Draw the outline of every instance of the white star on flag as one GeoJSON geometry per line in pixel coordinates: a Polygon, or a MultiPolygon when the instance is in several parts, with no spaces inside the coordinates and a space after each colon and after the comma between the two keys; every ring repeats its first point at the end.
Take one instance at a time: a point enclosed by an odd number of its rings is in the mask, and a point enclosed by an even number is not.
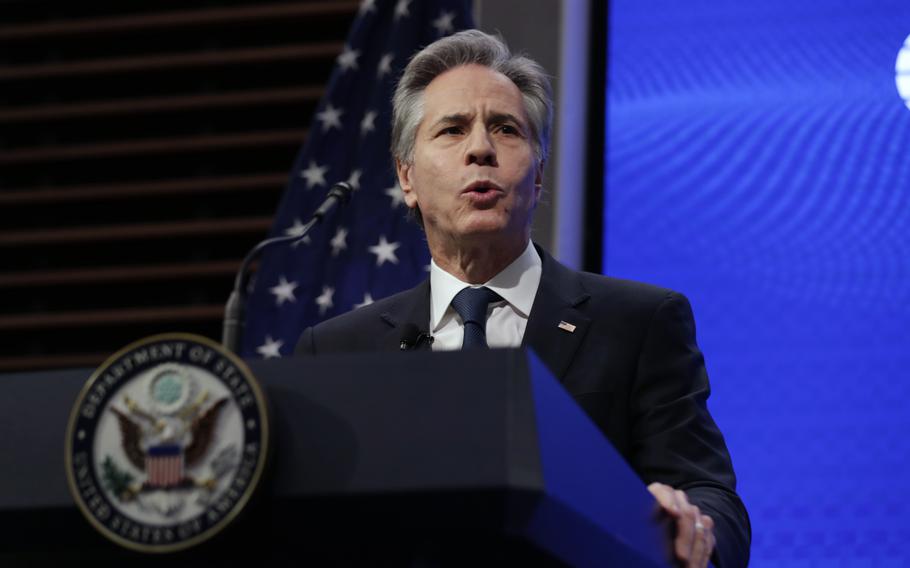
{"type": "Polygon", "coordinates": [[[358,10],[358,14],[362,15],[366,13],[371,12],[376,10],[375,0],[362,0],[358,10]]]}
{"type": "Polygon", "coordinates": [[[351,173],[349,177],[346,181],[349,185],[350,184],[353,190],[360,190],[360,178],[363,172],[359,169],[354,169],[351,173]]]}
{"type": "Polygon", "coordinates": [[[324,315],[327,310],[333,307],[333,296],[335,291],[333,287],[323,286],[323,292],[315,299],[315,303],[319,306],[320,315],[324,315]]]}
{"type": "Polygon", "coordinates": [[[381,234],[379,244],[367,248],[369,251],[377,256],[377,266],[381,266],[387,261],[397,265],[398,259],[394,251],[402,245],[398,242],[389,243],[384,235],[381,234]]]}
{"type": "Polygon", "coordinates": [[[281,358],[280,350],[284,342],[281,340],[273,340],[271,336],[267,335],[264,344],[257,347],[257,351],[262,357],[267,359],[272,358],[281,358]]]}
{"type": "Polygon", "coordinates": [[[337,127],[340,130],[342,126],[340,118],[344,111],[340,108],[336,109],[331,104],[327,104],[324,110],[316,114],[316,117],[322,125],[322,131],[326,132],[333,127],[337,127]]]}
{"type": "Polygon", "coordinates": [[[346,239],[348,232],[345,228],[339,227],[335,235],[330,242],[333,257],[338,255],[343,250],[347,249],[346,239]]]}
{"type": "Polygon", "coordinates": [[[355,309],[369,305],[373,303],[374,301],[372,297],[368,291],[364,296],[362,303],[354,304],[353,307],[355,309]]]}
{"type": "Polygon", "coordinates": [[[432,22],[433,27],[436,28],[438,34],[441,35],[454,31],[454,24],[455,12],[447,12],[443,11],[437,19],[432,22]]]}
{"type": "Polygon", "coordinates": [[[395,7],[394,14],[394,18],[396,21],[400,18],[405,16],[409,16],[409,4],[411,0],[398,0],[395,7]]]}
{"type": "Polygon", "coordinates": [[[361,137],[372,131],[376,129],[374,123],[378,113],[374,111],[367,111],[364,116],[361,122],[360,126],[361,132],[361,137]]]}
{"type": "Polygon", "coordinates": [[[299,218],[295,218],[292,226],[288,228],[284,231],[286,235],[291,236],[299,236],[303,235],[305,227],[299,218]]]}
{"type": "MultiPolygon", "coordinates": [[[[293,225],[284,231],[286,235],[300,237],[304,232],[305,226],[299,218],[295,218],[293,225]]],[[[291,242],[291,246],[296,248],[301,242],[308,245],[311,241],[310,235],[306,235],[300,240],[291,242]]]]}
{"type": "Polygon", "coordinates": [[[394,59],[394,53],[387,53],[382,56],[378,65],[377,72],[377,77],[382,78],[386,74],[391,72],[391,64],[394,59]]]}
{"type": "Polygon", "coordinates": [[[288,282],[285,277],[286,276],[281,275],[279,284],[269,289],[272,294],[276,296],[276,305],[281,306],[286,301],[295,302],[294,289],[298,286],[297,282],[288,282]]]}
{"type": "Polygon", "coordinates": [[[391,206],[393,209],[397,208],[404,203],[404,194],[400,187],[401,186],[397,183],[391,187],[384,190],[385,195],[391,198],[391,206]]]}
{"type": "Polygon", "coordinates": [[[308,167],[301,171],[300,176],[306,180],[307,189],[311,189],[315,186],[326,184],[325,175],[329,167],[325,166],[319,166],[316,162],[311,160],[308,167]]]}
{"type": "Polygon", "coordinates": [[[342,54],[338,56],[337,61],[340,68],[345,71],[350,70],[357,70],[357,59],[360,55],[359,50],[354,50],[345,44],[342,54]]]}

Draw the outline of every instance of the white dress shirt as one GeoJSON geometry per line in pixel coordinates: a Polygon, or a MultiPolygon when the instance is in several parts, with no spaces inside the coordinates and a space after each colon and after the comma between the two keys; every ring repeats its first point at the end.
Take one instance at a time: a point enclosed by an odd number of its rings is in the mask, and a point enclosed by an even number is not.
{"type": "MultiPolygon", "coordinates": [[[[490,347],[517,347],[521,344],[533,302],[541,279],[542,267],[541,259],[530,240],[527,247],[517,259],[483,285],[497,293],[504,300],[489,304],[487,315],[486,332],[487,342],[490,347]]],[[[433,351],[461,349],[463,340],[463,321],[450,304],[455,295],[463,289],[472,285],[462,281],[440,268],[435,261],[431,261],[430,276],[431,298],[429,329],[434,338],[432,345],[433,351]]]]}

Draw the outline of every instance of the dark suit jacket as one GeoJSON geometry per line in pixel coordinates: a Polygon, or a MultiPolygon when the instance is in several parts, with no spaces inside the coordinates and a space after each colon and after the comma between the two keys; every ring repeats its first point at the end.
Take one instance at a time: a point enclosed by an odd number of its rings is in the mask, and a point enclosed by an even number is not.
{"type": "MultiPolygon", "coordinates": [[[[747,512],[735,491],[735,477],[725,442],[706,406],[710,390],[703,357],[695,342],[695,327],[690,305],[684,296],[662,288],[570,270],[539,249],[543,263],[542,275],[522,343],[534,350],[646,483],[661,482],[685,491],[692,502],[715,520],[716,550],[713,562],[722,568],[747,565],[751,535],[747,512]],[[560,320],[577,326],[573,334],[557,328],[560,320]]],[[[410,323],[425,331],[429,321],[430,289],[428,280],[414,288],[306,329],[297,345],[296,354],[315,354],[343,351],[399,350],[403,325],[410,323]]]]}

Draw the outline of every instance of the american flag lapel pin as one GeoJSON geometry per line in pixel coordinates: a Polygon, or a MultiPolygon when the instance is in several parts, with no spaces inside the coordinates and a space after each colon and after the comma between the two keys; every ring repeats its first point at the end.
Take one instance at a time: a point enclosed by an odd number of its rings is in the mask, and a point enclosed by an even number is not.
{"type": "Polygon", "coordinates": [[[559,328],[570,333],[574,333],[576,326],[572,324],[565,321],[560,321],[558,325],[559,328]]]}

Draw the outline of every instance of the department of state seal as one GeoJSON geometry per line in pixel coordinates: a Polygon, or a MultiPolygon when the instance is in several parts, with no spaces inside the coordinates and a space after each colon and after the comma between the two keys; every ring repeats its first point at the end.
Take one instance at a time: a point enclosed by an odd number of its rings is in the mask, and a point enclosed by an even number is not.
{"type": "Polygon", "coordinates": [[[268,440],[267,410],[262,391],[244,363],[209,339],[187,334],[165,334],[147,338],[118,351],[95,371],[76,400],[67,431],[65,458],[68,482],[75,501],[90,522],[105,536],[124,547],[146,552],[172,552],[198,544],[220,531],[240,513],[255,489],[264,469],[268,440]]]}

